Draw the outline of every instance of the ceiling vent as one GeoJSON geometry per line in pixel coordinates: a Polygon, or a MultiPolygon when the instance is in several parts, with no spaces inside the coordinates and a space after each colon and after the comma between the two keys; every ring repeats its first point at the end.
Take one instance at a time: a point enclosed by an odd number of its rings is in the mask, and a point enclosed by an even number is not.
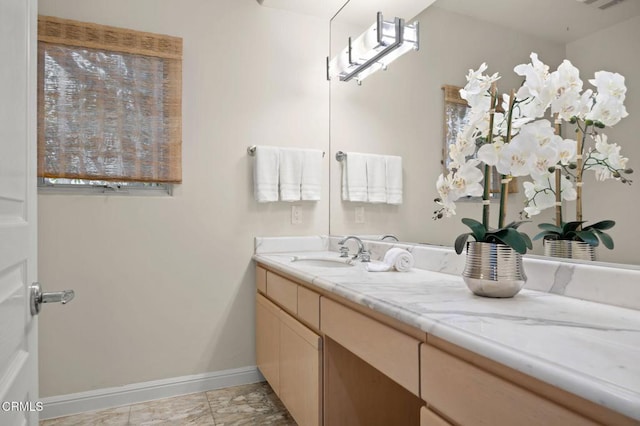
{"type": "Polygon", "coordinates": [[[577,0],[577,1],[601,10],[605,10],[618,4],[622,3],[625,0],[577,0]]]}

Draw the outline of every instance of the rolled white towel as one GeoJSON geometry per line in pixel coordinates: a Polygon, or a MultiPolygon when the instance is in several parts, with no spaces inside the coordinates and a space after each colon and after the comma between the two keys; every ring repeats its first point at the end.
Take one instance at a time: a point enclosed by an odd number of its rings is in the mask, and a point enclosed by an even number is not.
{"type": "Polygon", "coordinates": [[[407,250],[400,248],[390,248],[385,255],[382,261],[373,261],[366,264],[367,271],[372,272],[385,272],[390,271],[393,269],[400,272],[407,272],[411,270],[415,263],[413,255],[407,250]]]}
{"type": "Polygon", "coordinates": [[[388,250],[384,257],[383,262],[391,266],[400,272],[405,272],[409,271],[413,268],[415,261],[413,255],[408,251],[404,249],[395,247],[388,250]]]}

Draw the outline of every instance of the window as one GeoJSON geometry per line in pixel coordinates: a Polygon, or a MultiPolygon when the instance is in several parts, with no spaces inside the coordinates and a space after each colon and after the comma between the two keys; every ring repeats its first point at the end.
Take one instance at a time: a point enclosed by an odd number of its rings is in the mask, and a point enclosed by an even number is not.
{"type": "MultiPolygon", "coordinates": [[[[469,107],[465,99],[461,98],[459,92],[462,87],[446,85],[441,88],[444,92],[444,144],[442,154],[443,156],[441,162],[444,167],[445,175],[447,172],[447,168],[451,160],[449,153],[449,145],[455,144],[458,133],[467,125],[469,107]]],[[[491,184],[491,197],[500,193],[500,174],[492,167],[491,184]]],[[[517,178],[513,178],[509,184],[509,193],[513,193],[518,192],[517,182],[517,178]]],[[[469,200],[475,197],[468,197],[469,200]]]]}
{"type": "Polygon", "coordinates": [[[40,16],[38,31],[38,174],[43,185],[96,185],[115,189],[123,187],[137,188],[154,187],[181,182],[181,139],[182,39],[178,38],[50,17],[40,16]]]}

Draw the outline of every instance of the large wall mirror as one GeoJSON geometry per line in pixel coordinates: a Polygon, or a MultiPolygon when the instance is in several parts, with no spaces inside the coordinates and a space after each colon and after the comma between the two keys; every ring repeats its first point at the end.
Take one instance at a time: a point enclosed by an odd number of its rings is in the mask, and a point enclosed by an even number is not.
{"type": "MultiPolygon", "coordinates": [[[[420,26],[420,50],[402,56],[385,70],[377,72],[358,85],[354,82],[331,81],[330,121],[330,234],[376,235],[394,234],[403,242],[434,244],[451,246],[456,236],[466,230],[459,220],[464,217],[480,218],[481,204],[473,202],[458,203],[457,216],[447,219],[433,221],[435,183],[442,170],[443,120],[443,85],[464,86],[467,71],[486,61],[490,72],[500,72],[499,89],[503,92],[520,86],[520,78],[512,71],[515,65],[529,62],[529,54],[534,51],[553,71],[566,58],[579,68],[586,88],[595,71],[603,69],[618,72],[626,77],[627,97],[625,103],[630,116],[606,131],[609,139],[622,145],[623,155],[630,158],[629,165],[640,172],[640,58],[635,53],[640,35],[640,1],[624,1],[603,10],[598,7],[610,1],[598,0],[588,5],[575,0],[547,0],[534,2],[523,0],[464,1],[460,0],[414,0],[392,1],[349,0],[331,22],[331,58],[346,47],[349,37],[356,37],[374,23],[378,10],[387,18],[402,17],[408,22],[418,21],[420,26]],[[342,201],[341,193],[342,165],[334,158],[338,151],[402,156],[403,162],[404,199],[401,205],[375,204],[342,201]]],[[[585,220],[614,219],[618,224],[610,231],[616,245],[615,250],[598,247],[598,260],[640,266],[640,251],[635,247],[640,231],[636,219],[640,210],[640,180],[629,186],[614,181],[596,182],[592,173],[585,182],[585,220]]],[[[520,191],[509,198],[509,219],[516,220],[523,209],[524,196],[520,182],[520,191]]],[[[537,234],[537,223],[553,221],[553,212],[550,208],[521,228],[531,235],[537,234]]],[[[541,254],[542,248],[539,240],[533,253],[541,254]]],[[[573,203],[568,203],[565,209],[572,216],[573,203]]]]}

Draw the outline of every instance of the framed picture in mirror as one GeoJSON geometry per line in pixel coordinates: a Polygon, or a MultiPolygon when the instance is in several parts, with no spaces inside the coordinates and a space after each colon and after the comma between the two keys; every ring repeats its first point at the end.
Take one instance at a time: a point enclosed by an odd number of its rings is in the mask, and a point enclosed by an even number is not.
{"type": "MultiPolygon", "coordinates": [[[[451,85],[444,85],[442,88],[444,95],[444,120],[443,127],[444,141],[442,151],[442,158],[441,163],[446,173],[451,159],[449,155],[449,146],[455,143],[459,133],[464,128],[468,121],[468,115],[470,108],[465,99],[461,97],[459,92],[462,87],[451,85]]],[[[500,176],[494,167],[492,171],[491,190],[491,194],[499,194],[500,190],[500,176]]],[[[517,178],[512,178],[509,184],[509,193],[518,193],[517,178]]],[[[497,111],[502,112],[500,106],[497,111]]]]}

